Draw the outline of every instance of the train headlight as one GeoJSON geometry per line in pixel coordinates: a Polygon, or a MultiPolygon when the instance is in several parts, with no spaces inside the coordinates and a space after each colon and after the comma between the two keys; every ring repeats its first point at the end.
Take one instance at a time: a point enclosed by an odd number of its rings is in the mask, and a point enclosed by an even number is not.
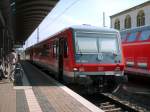
{"type": "Polygon", "coordinates": [[[76,71],[74,72],[78,71],[78,68],[73,68],[73,71],[76,71]]]}

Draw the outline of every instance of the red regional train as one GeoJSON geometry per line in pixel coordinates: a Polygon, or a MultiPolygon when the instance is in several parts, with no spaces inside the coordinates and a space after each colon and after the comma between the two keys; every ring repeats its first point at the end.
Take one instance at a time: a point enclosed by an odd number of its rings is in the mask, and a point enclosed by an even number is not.
{"type": "Polygon", "coordinates": [[[142,26],[137,28],[125,30],[120,32],[122,40],[123,49],[125,58],[125,62],[126,66],[125,68],[125,72],[131,76],[136,76],[150,77],[150,26],[142,26]]]}
{"type": "Polygon", "coordinates": [[[94,88],[94,90],[98,90],[103,92],[108,91],[112,91],[117,88],[118,84],[122,83],[125,79],[124,72],[124,60],[122,52],[121,44],[121,40],[119,32],[116,30],[108,28],[100,28],[92,26],[86,25],[81,25],[77,26],[73,26],[66,29],[56,34],[41,42],[26,49],[26,54],[29,60],[31,60],[40,65],[54,72],[55,74],[55,78],[56,78],[60,81],[64,81],[68,83],[77,83],[85,86],[94,88]]]}

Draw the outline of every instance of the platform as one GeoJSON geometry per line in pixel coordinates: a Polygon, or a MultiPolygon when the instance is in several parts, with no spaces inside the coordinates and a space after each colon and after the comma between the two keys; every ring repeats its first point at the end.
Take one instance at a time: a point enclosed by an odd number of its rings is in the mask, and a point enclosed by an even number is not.
{"type": "Polygon", "coordinates": [[[0,81],[0,112],[103,112],[103,111],[82,97],[65,86],[56,81],[49,76],[39,70],[28,62],[25,61],[21,63],[24,70],[24,74],[23,81],[22,85],[18,86],[13,85],[12,83],[7,80],[0,81]]]}

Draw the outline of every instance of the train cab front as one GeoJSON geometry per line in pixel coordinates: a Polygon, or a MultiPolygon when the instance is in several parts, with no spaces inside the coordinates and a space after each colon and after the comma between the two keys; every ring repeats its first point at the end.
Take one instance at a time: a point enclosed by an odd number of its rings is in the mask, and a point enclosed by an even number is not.
{"type": "Polygon", "coordinates": [[[119,36],[117,32],[111,32],[107,31],[103,32],[84,32],[80,31],[82,32],[75,32],[75,64],[73,68],[74,74],[74,78],[81,84],[88,85],[88,86],[92,85],[97,89],[102,92],[112,91],[116,89],[119,84],[123,82],[126,82],[126,78],[124,75],[124,64],[121,47],[121,42],[119,36]]]}
{"type": "Polygon", "coordinates": [[[75,81],[82,85],[89,87],[93,87],[94,85],[95,89],[96,89],[102,92],[114,91],[119,85],[127,81],[127,78],[123,75],[124,71],[123,70],[123,66],[121,65],[91,65],[82,64],[78,64],[75,68],[74,66],[74,77],[75,81]]]}

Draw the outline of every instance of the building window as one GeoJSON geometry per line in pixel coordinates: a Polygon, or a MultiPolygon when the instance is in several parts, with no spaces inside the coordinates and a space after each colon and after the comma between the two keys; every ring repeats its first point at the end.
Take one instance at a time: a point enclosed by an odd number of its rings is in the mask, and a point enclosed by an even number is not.
{"type": "Polygon", "coordinates": [[[116,29],[120,30],[120,23],[119,19],[116,19],[115,22],[115,26],[114,24],[115,28],[116,29]]]}
{"type": "Polygon", "coordinates": [[[127,15],[125,19],[125,28],[131,28],[131,19],[130,15],[127,15]]]}
{"type": "Polygon", "coordinates": [[[137,26],[141,26],[145,25],[145,15],[143,10],[139,11],[139,12],[137,16],[137,26]]]}

